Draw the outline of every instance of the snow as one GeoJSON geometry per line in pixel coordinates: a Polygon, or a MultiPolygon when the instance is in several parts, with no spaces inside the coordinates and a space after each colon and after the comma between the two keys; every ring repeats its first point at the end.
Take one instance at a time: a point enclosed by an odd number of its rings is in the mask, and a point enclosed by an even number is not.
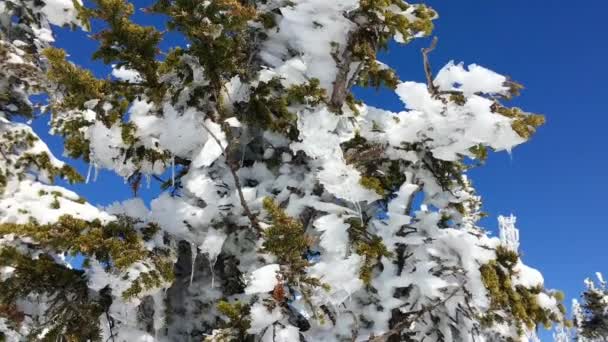
{"type": "Polygon", "coordinates": [[[163,113],[164,115],[163,122],[156,127],[159,135],[159,143],[170,151],[174,156],[187,157],[204,143],[207,137],[203,129],[200,118],[202,114],[193,108],[189,108],[183,113],[179,111],[169,104],[165,104],[163,113]]]}
{"type": "Polygon", "coordinates": [[[139,83],[143,80],[142,79],[141,75],[135,70],[126,68],[125,66],[116,67],[116,65],[112,65],[112,73],[111,71],[112,76],[113,76],[119,80],[124,81],[130,83],[139,83]]]}
{"type": "MultiPolygon", "coordinates": [[[[247,102],[249,99],[250,92],[248,84],[242,82],[239,76],[234,76],[223,88],[223,97],[224,102],[223,104],[229,111],[233,111],[233,104],[239,102],[247,102]]],[[[230,120],[236,120],[236,118],[230,118],[225,120],[227,123],[230,120]]],[[[231,123],[229,124],[234,127],[238,127],[240,126],[235,126],[231,123]]]]}
{"type": "Polygon", "coordinates": [[[550,296],[545,293],[539,293],[536,298],[536,300],[539,306],[550,310],[554,308],[556,308],[557,303],[556,299],[550,296]]]}
{"type": "Polygon", "coordinates": [[[275,336],[274,341],[279,342],[290,342],[297,341],[299,338],[299,329],[293,326],[289,325],[288,325],[283,328],[281,328],[277,331],[275,332],[275,336]]]}
{"type": "Polygon", "coordinates": [[[214,266],[220,253],[222,249],[223,244],[227,237],[226,234],[221,231],[211,228],[210,228],[204,238],[203,242],[199,248],[202,254],[206,254],[209,261],[212,275],[212,283],[211,287],[214,287],[214,266]]]}
{"type": "Polygon", "coordinates": [[[13,326],[12,322],[7,319],[3,317],[0,317],[0,331],[4,333],[4,338],[6,338],[6,341],[19,341],[21,338],[23,334],[18,331],[13,330],[12,327],[13,326]]]}
{"type": "Polygon", "coordinates": [[[9,278],[10,278],[13,273],[15,270],[15,268],[14,267],[6,266],[2,266],[4,267],[0,267],[0,281],[5,281],[9,278]]]}
{"type": "Polygon", "coordinates": [[[232,117],[225,120],[225,122],[229,124],[231,127],[235,127],[237,128],[242,127],[242,125],[240,121],[236,118],[234,117],[232,117]]]}
{"type": "Polygon", "coordinates": [[[115,124],[109,128],[104,125],[101,121],[97,121],[92,125],[88,127],[85,133],[85,137],[89,139],[90,143],[90,149],[91,153],[89,157],[92,163],[96,166],[116,171],[120,175],[124,177],[130,176],[135,170],[135,166],[131,163],[123,163],[121,158],[123,142],[122,139],[122,131],[120,125],[115,124]]]}
{"type": "Polygon", "coordinates": [[[359,290],[363,287],[363,283],[359,277],[359,269],[363,261],[361,257],[355,253],[346,258],[336,259],[321,257],[321,261],[309,267],[309,274],[317,277],[329,284],[333,284],[329,293],[324,293],[318,295],[321,302],[329,302],[335,306],[342,304],[349,296],[359,290]]]}
{"type": "Polygon", "coordinates": [[[398,124],[388,118],[379,118],[380,113],[370,110],[371,118],[386,131],[389,143],[396,147],[403,142],[413,143],[427,137],[429,146],[435,158],[450,161],[458,160],[459,155],[471,155],[469,149],[480,144],[487,145],[498,151],[505,150],[509,151],[515,146],[526,141],[511,128],[511,119],[491,111],[493,101],[477,95],[470,95],[463,106],[451,105],[444,108],[444,104],[440,100],[432,98],[424,83],[405,82],[398,85],[396,92],[404,103],[412,111],[396,113],[398,124]]]}
{"type": "Polygon", "coordinates": [[[114,217],[102,211],[88,203],[78,203],[79,196],[73,192],[57,186],[46,185],[42,183],[31,180],[24,180],[20,182],[10,182],[7,186],[4,193],[0,198],[0,223],[15,223],[24,224],[29,222],[31,217],[41,224],[54,223],[63,215],[70,215],[76,218],[91,221],[89,220],[99,219],[103,222],[112,221],[114,217]],[[60,203],[59,208],[53,208],[52,203],[56,200],[60,203]],[[55,196],[52,192],[61,193],[61,196],[55,196]]]}
{"type": "Polygon", "coordinates": [[[195,196],[203,200],[208,204],[212,205],[218,202],[220,198],[216,191],[218,184],[212,179],[207,175],[203,173],[194,172],[190,172],[183,178],[182,178],[185,188],[186,189],[195,196]]]}
{"type": "Polygon", "coordinates": [[[342,161],[338,160],[327,160],[322,164],[321,169],[317,174],[317,178],[327,191],[339,198],[354,202],[365,201],[372,202],[380,198],[374,191],[363,187],[360,183],[361,177],[360,172],[342,161]]]}
{"type": "Polygon", "coordinates": [[[119,202],[115,202],[105,208],[105,212],[115,215],[125,215],[131,217],[146,219],[149,215],[149,211],[144,202],[142,198],[134,198],[119,202]]]}
{"type": "MultiPolygon", "coordinates": [[[[44,0],[45,5],[42,9],[42,13],[47,17],[50,23],[59,26],[67,25],[76,21],[77,13],[72,0],[44,0]]],[[[82,2],[80,0],[76,0],[78,4],[82,5],[82,2]]]]}
{"type": "Polygon", "coordinates": [[[452,60],[440,70],[433,83],[441,90],[449,91],[452,90],[460,90],[467,97],[479,92],[485,93],[506,94],[509,89],[505,84],[507,78],[481,66],[474,64],[469,65],[467,71],[464,67],[462,63],[455,64],[452,60]]]}
{"type": "Polygon", "coordinates": [[[321,239],[320,246],[324,248],[326,253],[335,254],[339,256],[346,256],[349,245],[349,240],[348,231],[349,225],[345,223],[343,219],[336,215],[334,214],[320,217],[314,223],[315,228],[323,233],[321,239]]]}
{"type": "Polygon", "coordinates": [[[288,342],[299,341],[300,339],[299,329],[291,325],[281,326],[283,325],[274,325],[266,331],[261,340],[261,342],[288,342]]]}
{"type": "Polygon", "coordinates": [[[210,228],[205,236],[203,243],[200,247],[201,253],[206,253],[210,260],[215,260],[222,250],[222,246],[226,240],[226,235],[221,231],[211,228],[210,228]]]}
{"type": "Polygon", "coordinates": [[[353,29],[354,23],[344,17],[344,13],[357,8],[359,2],[355,0],[337,0],[333,1],[317,0],[298,1],[291,7],[283,7],[281,11],[282,17],[275,32],[271,33],[269,39],[265,42],[263,51],[261,53],[263,60],[288,81],[301,83],[310,78],[316,78],[320,80],[321,86],[330,90],[336,74],[336,64],[332,56],[333,49],[332,45],[338,44],[342,50],[346,44],[346,34],[353,29]],[[292,58],[287,58],[289,48],[300,51],[300,55],[292,58]]]}
{"type": "MultiPolygon", "coordinates": [[[[448,184],[441,184],[428,162],[456,162],[475,157],[470,148],[481,145],[496,151],[509,150],[526,141],[512,129],[513,119],[493,112],[494,100],[508,94],[507,78],[481,66],[447,63],[433,79],[439,92],[460,92],[463,102],[450,101],[448,95],[430,94],[425,83],[406,81],[399,83],[395,91],[404,107],[396,112],[361,104],[356,115],[346,105],[338,115],[323,102],[317,105],[292,103],[287,109],[296,117],[294,135],[249,124],[246,109],[253,87],[278,77],[284,88],[318,79],[329,97],[350,32],[372,23],[357,11],[361,3],[357,0],[252,1],[258,12],[274,16],[277,26],[266,30],[259,22],[249,21],[248,28],[259,33],[249,76],[222,76],[221,84],[215,89],[195,52],[185,45],[180,61],[186,69],[162,75],[166,93],[163,100],[135,93],[124,117],[113,125],[100,121],[113,105],[106,99],[84,99],[82,104],[53,113],[52,132],[57,134],[71,123],[86,122],[81,131],[90,145],[88,180],[96,178],[98,167],[110,170],[125,178],[142,171],[148,183],[152,174],[171,179],[172,188],[154,195],[148,204],[138,197],[99,208],[79,201],[78,194],[50,184],[49,175],[32,167],[23,178],[11,177],[0,195],[0,222],[26,223],[30,218],[49,224],[66,214],[87,220],[98,219],[107,222],[122,214],[138,220],[141,224],[156,223],[162,231],[144,243],[147,250],[166,249],[179,262],[174,283],[147,290],[129,302],[119,296],[136,278],[154,268],[149,259],[135,263],[123,272],[108,271],[94,257],[86,271],[90,289],[97,291],[109,284],[114,298],[110,309],[117,341],[161,341],[178,339],[198,333],[218,337],[229,329],[217,329],[219,313],[214,309],[219,299],[237,300],[250,306],[251,332],[260,341],[300,341],[300,334],[293,317],[307,321],[311,328],[301,334],[311,341],[361,340],[387,332],[394,310],[413,311],[435,306],[433,320],[424,317],[411,326],[412,339],[484,341],[488,332],[524,340],[509,321],[479,331],[476,318],[491,306],[478,268],[496,258],[495,249],[500,246],[519,252],[519,233],[514,216],[499,217],[500,238],[492,237],[478,226],[482,202],[463,170],[448,184]],[[301,220],[310,239],[305,275],[329,285],[329,289],[283,280],[289,305],[269,307],[279,274],[291,266],[276,263],[280,258],[262,251],[262,240],[253,229],[240,200],[241,193],[251,213],[264,222],[262,201],[268,196],[280,204],[291,217],[301,220]],[[359,277],[365,260],[351,240],[349,219],[362,221],[370,238],[379,237],[393,257],[380,257],[372,271],[369,289],[359,277]],[[361,185],[362,177],[387,175],[391,161],[405,179],[381,195],[361,185]],[[137,314],[144,295],[153,297],[154,314],[151,330],[145,333],[137,314]],[[125,152],[132,147],[150,149],[166,157],[154,164],[136,160],[125,152]],[[345,151],[343,145],[358,135],[380,155],[364,160],[366,150],[345,151]],[[245,291],[226,292],[235,267],[245,282],[245,291]],[[318,310],[322,305],[336,316],[336,325],[313,314],[311,306],[318,310]],[[126,123],[134,126],[135,146],[127,146],[121,136],[126,123]],[[182,240],[189,244],[190,252],[176,248],[182,240]],[[237,190],[233,171],[242,183],[237,190]],[[442,218],[451,216],[448,228],[442,218]],[[398,251],[405,261],[400,266],[398,251]]],[[[48,0],[40,12],[54,25],[75,23],[74,8],[70,0],[48,0]]],[[[535,287],[544,285],[541,273],[517,260],[512,281],[513,286],[535,287]]],[[[120,64],[112,68],[110,80],[134,83],[143,81],[138,72],[120,64]]],[[[11,160],[21,153],[48,153],[54,166],[63,166],[44,143],[38,142],[26,151],[14,151],[11,160]]],[[[34,253],[29,240],[5,235],[0,242],[34,253]]],[[[51,27],[45,21],[33,29],[40,44],[52,41],[51,27]]],[[[415,4],[404,9],[392,4],[386,11],[415,21],[415,4]]],[[[556,313],[556,300],[545,291],[537,296],[538,304],[556,313]]],[[[28,62],[23,49],[11,49],[10,63],[28,62]]],[[[2,131],[31,128],[2,118],[2,131]]],[[[104,339],[110,337],[105,314],[101,318],[104,339]]],[[[2,278],[11,276],[11,269],[1,268],[2,278]]],[[[212,23],[204,10],[200,22],[212,23]]],[[[391,67],[378,61],[369,61],[383,68],[391,67]]],[[[410,40],[396,33],[396,41],[410,40]]],[[[0,163],[3,172],[13,167],[0,163]]],[[[381,13],[368,14],[385,20],[381,13]]],[[[350,77],[358,64],[351,64],[350,77]]],[[[260,221],[262,230],[270,225],[260,221]]]]}
{"type": "MultiPolygon", "coordinates": [[[[206,214],[212,210],[206,208],[202,209],[189,203],[178,197],[172,197],[169,193],[164,193],[151,202],[150,219],[165,228],[167,232],[177,237],[185,239],[192,239],[196,238],[195,232],[191,231],[189,227],[200,227],[209,224],[212,218],[206,214]]],[[[201,242],[200,240],[197,245],[201,242]]]]}
{"type": "Polygon", "coordinates": [[[283,315],[281,313],[280,309],[276,306],[271,312],[263,303],[255,303],[250,310],[251,322],[251,326],[248,330],[248,333],[253,334],[257,334],[270,325],[277,321],[281,319],[283,315]]]}
{"type": "Polygon", "coordinates": [[[223,152],[222,148],[214,139],[209,139],[205,144],[199,153],[193,161],[193,165],[196,167],[206,167],[211,165],[223,152]]]}
{"type": "Polygon", "coordinates": [[[280,264],[269,264],[253,271],[250,275],[245,289],[245,293],[248,294],[265,293],[273,290],[277,283],[277,274],[280,269],[280,264]]]}
{"type": "Polygon", "coordinates": [[[335,155],[341,155],[340,142],[344,141],[349,139],[342,138],[338,135],[333,133],[337,128],[340,121],[345,119],[331,112],[327,108],[323,108],[313,112],[306,111],[298,114],[298,120],[299,142],[292,143],[291,147],[294,152],[301,150],[311,157],[316,158],[332,157],[335,155]]]}
{"type": "Polygon", "coordinates": [[[210,120],[206,120],[204,124],[205,130],[209,132],[209,136],[202,149],[195,157],[192,164],[196,167],[205,167],[210,165],[222,154],[224,149],[227,145],[225,134],[222,130],[220,125],[215,123],[210,120]]]}
{"type": "Polygon", "coordinates": [[[517,276],[513,281],[513,285],[521,285],[528,288],[537,286],[541,286],[545,283],[542,275],[539,271],[528,266],[520,262],[515,265],[513,269],[517,276]]]}

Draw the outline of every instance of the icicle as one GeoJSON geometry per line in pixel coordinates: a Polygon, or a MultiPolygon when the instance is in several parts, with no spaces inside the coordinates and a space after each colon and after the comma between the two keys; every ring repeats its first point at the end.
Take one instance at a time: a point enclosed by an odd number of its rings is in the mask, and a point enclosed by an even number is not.
{"type": "Polygon", "coordinates": [[[355,208],[357,210],[360,220],[362,223],[364,222],[362,213],[362,209],[359,203],[358,202],[354,202],[355,208]]]}
{"type": "Polygon", "coordinates": [[[505,150],[507,153],[509,157],[510,162],[512,163],[513,161],[513,157],[512,148],[506,148],[505,150]]]}
{"type": "Polygon", "coordinates": [[[172,187],[175,187],[175,158],[176,157],[172,156],[171,163],[171,175],[172,187]]]}
{"type": "Polygon", "coordinates": [[[240,167],[242,168],[244,164],[245,154],[245,148],[242,148],[242,153],[240,163],[240,167]]]}
{"type": "Polygon", "coordinates": [[[158,291],[153,295],[154,305],[153,326],[155,338],[155,341],[158,341],[158,333],[162,328],[163,323],[165,318],[164,313],[164,301],[163,299],[166,289],[165,287],[162,291],[158,291]]]}
{"type": "Polygon", "coordinates": [[[217,262],[217,258],[213,260],[213,263],[211,259],[209,259],[209,263],[211,274],[211,288],[214,288],[215,277],[214,270],[215,263],[217,262]]]}
{"type": "Polygon", "coordinates": [[[214,288],[214,283],[215,279],[214,268],[215,264],[220,253],[221,253],[222,247],[226,239],[226,235],[222,232],[218,230],[213,229],[209,229],[201,246],[201,252],[207,255],[211,273],[211,288],[214,288]]]}
{"type": "Polygon", "coordinates": [[[88,184],[90,179],[92,168],[93,162],[91,161],[88,166],[87,174],[85,182],[85,184],[88,184]]]}
{"type": "Polygon", "coordinates": [[[190,282],[190,286],[191,286],[193,281],[195,270],[195,266],[196,260],[198,253],[198,247],[192,243],[191,244],[191,256],[192,262],[191,269],[190,282]]]}
{"type": "Polygon", "coordinates": [[[93,182],[96,182],[97,181],[98,173],[98,167],[96,163],[94,161],[93,165],[94,163],[94,171],[93,182]]]}

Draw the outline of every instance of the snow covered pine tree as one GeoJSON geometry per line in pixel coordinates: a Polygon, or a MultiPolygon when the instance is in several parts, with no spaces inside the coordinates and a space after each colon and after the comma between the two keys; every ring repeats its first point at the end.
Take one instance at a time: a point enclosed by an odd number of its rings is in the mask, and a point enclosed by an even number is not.
{"type": "Polygon", "coordinates": [[[163,32],[130,21],[135,6],[123,0],[93,0],[90,8],[68,0],[3,0],[0,4],[0,64],[1,159],[0,168],[0,339],[58,341],[518,341],[532,339],[537,325],[564,324],[560,293],[544,289],[542,274],[520,262],[514,217],[500,217],[501,238],[491,237],[478,225],[482,203],[465,173],[484,160],[489,150],[508,150],[529,139],[544,118],[502,104],[518,93],[522,86],[478,65],[447,64],[434,76],[428,60],[432,47],[423,51],[426,83],[402,82],[393,70],[375,57],[393,41],[403,44],[431,34],[436,13],[426,6],[391,0],[161,0],[145,10],[166,15],[167,29],[180,33],[189,43],[162,53],[159,47],[163,32]],[[51,184],[55,178],[84,181],[73,169],[56,159],[28,125],[18,118],[38,111],[28,98],[35,93],[48,94],[52,133],[63,137],[66,156],[84,159],[93,169],[108,168],[126,179],[136,194],[140,184],[153,178],[163,183],[163,190],[148,204],[137,198],[98,209],[71,191],[51,184]],[[77,25],[91,30],[90,20],[105,23],[92,35],[100,44],[93,58],[116,65],[111,77],[99,78],[66,60],[66,53],[50,46],[53,40],[50,25],[77,25]],[[350,92],[353,86],[392,88],[404,103],[404,110],[397,113],[365,105],[350,92]],[[81,255],[87,258],[82,270],[72,269],[64,256],[81,255]]]}
{"type": "Polygon", "coordinates": [[[582,295],[582,304],[574,299],[573,308],[573,321],[575,328],[576,336],[576,340],[582,342],[600,342],[608,340],[608,291],[607,284],[601,273],[598,272],[596,275],[598,279],[598,284],[587,278],[585,282],[587,288],[582,295]]]}

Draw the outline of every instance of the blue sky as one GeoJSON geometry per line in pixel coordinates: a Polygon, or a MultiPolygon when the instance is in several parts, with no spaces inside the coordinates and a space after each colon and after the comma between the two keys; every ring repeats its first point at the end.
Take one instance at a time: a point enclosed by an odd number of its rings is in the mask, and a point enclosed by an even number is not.
{"type": "MultiPolygon", "coordinates": [[[[521,97],[511,103],[529,111],[546,114],[547,122],[530,142],[515,149],[511,155],[500,153],[491,155],[486,165],[469,173],[485,202],[484,208],[491,216],[482,223],[489,229],[496,230],[496,215],[517,215],[525,263],[541,270],[545,277],[547,287],[561,289],[566,292],[568,304],[583,289],[583,278],[591,276],[597,271],[608,271],[606,263],[608,238],[607,218],[608,214],[608,154],[605,140],[608,117],[606,101],[608,89],[608,46],[606,42],[608,2],[600,0],[579,1],[489,0],[428,0],[428,4],[440,13],[435,33],[439,38],[439,46],[430,56],[435,71],[450,60],[479,64],[511,77],[526,87],[521,97]]],[[[113,201],[129,198],[131,194],[122,180],[108,172],[101,172],[97,183],[74,186],[76,190],[92,202],[105,205],[113,201]]],[[[382,56],[382,60],[396,68],[402,79],[424,81],[419,48],[429,45],[427,39],[403,48],[397,48],[382,56]]],[[[97,45],[83,33],[62,31],[57,34],[57,45],[67,49],[73,61],[102,75],[109,69],[88,58],[97,45]]],[[[402,107],[395,95],[388,92],[358,91],[359,96],[371,104],[400,111],[402,107]]],[[[45,138],[49,138],[54,152],[61,154],[61,140],[47,136],[46,117],[35,121],[35,129],[45,138]]],[[[138,22],[158,25],[162,20],[157,16],[138,14],[138,22]]],[[[180,40],[178,36],[169,36],[162,45],[167,47],[180,40]]],[[[151,5],[151,0],[136,1],[136,8],[151,5]]],[[[143,189],[142,195],[147,198],[157,190],[154,186],[149,190],[143,189]]],[[[86,173],[86,165],[77,162],[82,173],[86,173]]]]}

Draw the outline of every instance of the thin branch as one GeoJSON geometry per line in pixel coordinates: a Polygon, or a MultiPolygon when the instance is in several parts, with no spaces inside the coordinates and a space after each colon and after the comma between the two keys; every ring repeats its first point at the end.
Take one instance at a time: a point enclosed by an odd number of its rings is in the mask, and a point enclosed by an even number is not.
{"type": "Polygon", "coordinates": [[[153,173],[152,178],[153,178],[158,181],[162,184],[164,184],[168,181],[163,180],[162,178],[157,175],[154,175],[153,173]]]}
{"type": "Polygon", "coordinates": [[[358,78],[359,74],[363,68],[364,64],[362,61],[360,61],[347,84],[347,89],[351,89],[355,84],[358,78]]]}
{"type": "Polygon", "coordinates": [[[249,219],[252,225],[258,233],[262,231],[258,221],[257,216],[253,214],[248,205],[243,194],[240,180],[237,174],[237,169],[228,159],[227,147],[223,146],[220,139],[205,125],[203,123],[203,127],[215,141],[218,145],[226,158],[226,163],[228,166],[237,190],[239,197],[240,202],[246,215],[249,219]]]}
{"type": "Polygon", "coordinates": [[[0,148],[0,153],[7,162],[9,159],[7,155],[5,153],[1,147],[0,148]]]}
{"type": "Polygon", "coordinates": [[[434,85],[433,80],[432,68],[431,67],[428,55],[436,48],[438,42],[438,38],[434,37],[432,41],[430,46],[422,49],[423,60],[424,66],[425,76],[426,74],[427,87],[429,91],[432,95],[438,95],[438,88],[434,85]]]}

